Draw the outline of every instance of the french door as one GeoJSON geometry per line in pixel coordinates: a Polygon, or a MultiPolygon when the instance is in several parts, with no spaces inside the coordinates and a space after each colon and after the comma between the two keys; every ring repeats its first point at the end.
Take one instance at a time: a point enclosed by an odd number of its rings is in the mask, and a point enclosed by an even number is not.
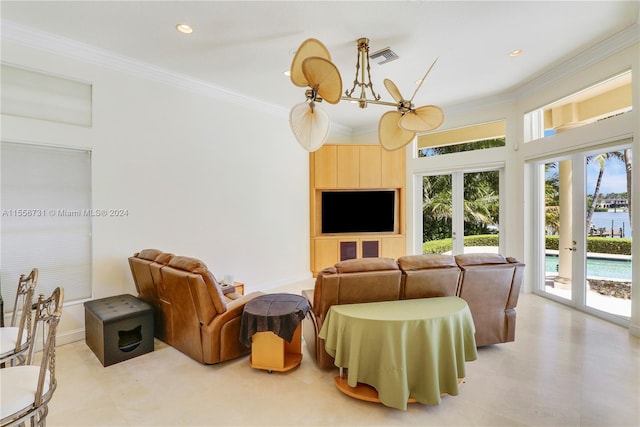
{"type": "Polygon", "coordinates": [[[630,250],[633,233],[630,222],[632,205],[628,197],[633,182],[627,167],[631,161],[631,147],[623,145],[589,150],[538,162],[535,166],[536,174],[538,208],[536,218],[536,267],[537,275],[535,292],[579,309],[621,324],[627,323],[631,313],[631,271],[632,259],[630,250]]]}
{"type": "Polygon", "coordinates": [[[467,170],[450,173],[422,175],[422,234],[423,250],[427,252],[459,254],[473,252],[499,252],[500,192],[502,168],[484,170],[467,170]]]}

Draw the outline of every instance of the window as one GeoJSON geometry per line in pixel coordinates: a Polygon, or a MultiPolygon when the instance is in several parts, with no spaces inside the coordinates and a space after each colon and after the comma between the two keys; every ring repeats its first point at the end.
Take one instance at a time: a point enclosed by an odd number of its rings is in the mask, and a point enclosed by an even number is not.
{"type": "Polygon", "coordinates": [[[83,126],[92,126],[92,86],[89,84],[22,68],[15,67],[2,63],[1,70],[2,96],[1,111],[5,114],[83,126]]]}
{"type": "Polygon", "coordinates": [[[33,267],[39,268],[39,277],[36,293],[48,295],[58,286],[65,287],[65,302],[91,298],[91,155],[90,151],[49,147],[36,145],[1,142],[1,190],[0,205],[2,214],[0,224],[2,270],[1,274],[2,296],[7,305],[13,307],[19,274],[28,274],[33,267]]]}
{"type": "Polygon", "coordinates": [[[557,133],[566,131],[632,111],[632,74],[630,70],[612,78],[596,84],[584,90],[577,92],[525,115],[525,142],[548,137],[557,133]]]}

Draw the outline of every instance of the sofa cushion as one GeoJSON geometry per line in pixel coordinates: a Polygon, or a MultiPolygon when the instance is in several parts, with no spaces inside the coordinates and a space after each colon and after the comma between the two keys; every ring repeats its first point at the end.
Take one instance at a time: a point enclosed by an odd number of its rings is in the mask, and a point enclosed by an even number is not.
{"type": "Polygon", "coordinates": [[[486,253],[470,253],[468,254],[463,254],[455,255],[455,259],[457,263],[460,267],[471,265],[496,264],[508,264],[507,260],[504,256],[500,254],[486,253]]]}
{"type": "Polygon", "coordinates": [[[163,254],[163,252],[157,249],[143,249],[138,253],[134,255],[135,257],[151,261],[155,261],[155,260],[159,255],[163,254]]]}
{"type": "Polygon", "coordinates": [[[341,261],[335,264],[335,267],[338,273],[342,274],[347,273],[389,270],[398,270],[399,268],[396,260],[391,258],[360,258],[358,259],[353,259],[341,261]]]}
{"type": "Polygon", "coordinates": [[[208,269],[205,263],[198,259],[184,256],[175,256],[170,261],[168,265],[171,267],[181,270],[201,275],[204,281],[207,286],[207,290],[214,305],[217,312],[222,313],[226,311],[226,302],[222,290],[214,276],[208,269]]]}
{"type": "Polygon", "coordinates": [[[167,265],[174,255],[170,253],[166,253],[161,251],[157,249],[144,249],[138,253],[134,254],[134,257],[150,261],[154,261],[163,265],[167,265]]]}
{"type": "Polygon", "coordinates": [[[457,268],[456,260],[452,255],[429,254],[418,255],[404,256],[399,258],[398,261],[399,268],[404,271],[409,271],[438,268],[457,268]]]}
{"type": "Polygon", "coordinates": [[[198,269],[207,269],[207,265],[198,259],[190,257],[182,256],[177,256],[170,260],[168,265],[174,268],[186,271],[193,272],[198,269]]]}

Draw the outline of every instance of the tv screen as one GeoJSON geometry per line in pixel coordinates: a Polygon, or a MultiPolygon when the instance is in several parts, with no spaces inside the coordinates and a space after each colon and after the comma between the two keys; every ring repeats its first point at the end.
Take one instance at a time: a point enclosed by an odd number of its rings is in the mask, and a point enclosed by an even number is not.
{"type": "Polygon", "coordinates": [[[322,233],[340,233],[393,232],[395,219],[395,190],[380,190],[376,191],[323,191],[321,201],[322,233]]]}

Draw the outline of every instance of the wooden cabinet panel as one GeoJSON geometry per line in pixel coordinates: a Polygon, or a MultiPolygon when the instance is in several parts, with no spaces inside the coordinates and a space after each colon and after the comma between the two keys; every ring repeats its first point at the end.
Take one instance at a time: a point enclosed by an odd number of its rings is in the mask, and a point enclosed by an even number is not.
{"type": "Polygon", "coordinates": [[[333,265],[339,261],[338,240],[336,239],[316,239],[314,242],[314,261],[312,268],[315,274],[324,268],[333,265]]]}
{"type": "Polygon", "coordinates": [[[406,254],[406,240],[405,236],[395,236],[391,237],[381,237],[381,257],[385,257],[392,258],[396,259],[406,254]]]}
{"type": "Polygon", "coordinates": [[[360,167],[359,146],[355,145],[342,145],[337,147],[337,188],[359,188],[359,169],[360,167]]]}
{"type": "Polygon", "coordinates": [[[381,163],[381,185],[385,188],[389,188],[404,187],[406,177],[405,176],[405,160],[406,148],[390,151],[382,150],[381,163]]]}
{"type": "Polygon", "coordinates": [[[381,184],[381,146],[361,146],[359,154],[359,180],[360,188],[380,188],[381,184]]]}
{"type": "Polygon", "coordinates": [[[316,188],[335,188],[337,185],[337,147],[335,146],[327,145],[320,148],[320,149],[313,153],[314,163],[314,179],[316,188]]]}

